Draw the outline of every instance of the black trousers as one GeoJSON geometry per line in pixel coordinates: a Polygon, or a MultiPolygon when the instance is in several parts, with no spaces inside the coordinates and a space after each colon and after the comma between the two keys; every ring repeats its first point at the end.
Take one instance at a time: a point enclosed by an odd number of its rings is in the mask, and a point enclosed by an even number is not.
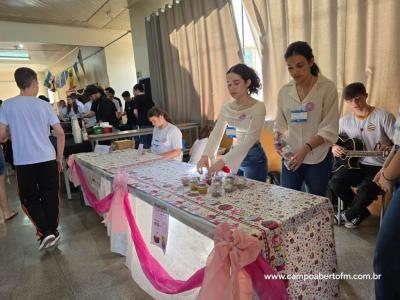
{"type": "Polygon", "coordinates": [[[50,234],[56,233],[59,221],[59,174],[56,160],[34,164],[26,165],[17,165],[16,167],[18,188],[22,208],[36,227],[37,233],[40,237],[50,234]]]}
{"type": "Polygon", "coordinates": [[[346,214],[346,218],[349,220],[353,219],[361,215],[366,209],[377,197],[382,190],[372,181],[375,176],[381,167],[360,164],[360,169],[352,169],[350,170],[343,168],[335,173],[330,180],[329,185],[331,191],[335,196],[340,197],[346,207],[350,207],[346,214]],[[352,187],[357,187],[357,193],[353,193],[352,187]]]}

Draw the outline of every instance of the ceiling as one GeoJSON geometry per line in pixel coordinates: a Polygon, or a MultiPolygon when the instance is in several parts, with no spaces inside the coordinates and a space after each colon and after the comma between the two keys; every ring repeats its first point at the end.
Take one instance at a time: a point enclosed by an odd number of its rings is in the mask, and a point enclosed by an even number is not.
{"type": "Polygon", "coordinates": [[[70,26],[98,28],[126,30],[130,30],[130,24],[129,11],[127,7],[127,0],[34,0],[0,0],[0,20],[30,23],[37,23],[56,24],[70,26]]]}
{"type": "MultiPolygon", "coordinates": [[[[71,27],[81,27],[105,30],[131,31],[129,11],[127,0],[0,0],[0,21],[8,21],[20,23],[30,23],[60,25],[71,27]]],[[[22,65],[29,65],[39,71],[42,71],[51,66],[61,58],[80,45],[70,45],[55,44],[33,43],[31,38],[29,43],[19,39],[18,42],[3,42],[0,35],[0,51],[5,50],[23,51],[28,52],[31,59],[28,61],[0,60],[0,71],[10,71],[22,65]],[[16,46],[20,43],[24,45],[23,49],[16,50],[16,46]]],[[[130,0],[129,5],[136,2],[139,0],[130,0]]]]}
{"type": "Polygon", "coordinates": [[[56,63],[60,59],[75,48],[74,46],[66,45],[49,44],[33,43],[23,43],[23,49],[16,49],[17,45],[13,43],[0,42],[0,53],[4,51],[17,53],[20,52],[27,52],[31,59],[28,61],[17,61],[7,60],[1,61],[0,66],[0,71],[10,71],[15,70],[16,66],[18,67],[22,65],[29,65],[33,68],[39,71],[56,63]]]}

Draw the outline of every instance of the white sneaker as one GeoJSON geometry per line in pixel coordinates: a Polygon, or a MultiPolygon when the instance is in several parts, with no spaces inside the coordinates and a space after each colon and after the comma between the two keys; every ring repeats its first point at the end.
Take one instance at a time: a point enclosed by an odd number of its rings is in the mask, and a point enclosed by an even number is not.
{"type": "Polygon", "coordinates": [[[60,234],[57,235],[56,233],[55,238],[55,239],[44,248],[47,249],[52,247],[56,245],[60,239],[60,234]]]}
{"type": "Polygon", "coordinates": [[[55,240],[55,236],[52,234],[46,236],[41,239],[39,247],[39,251],[40,251],[45,248],[47,248],[49,244],[53,242],[55,240]]]}

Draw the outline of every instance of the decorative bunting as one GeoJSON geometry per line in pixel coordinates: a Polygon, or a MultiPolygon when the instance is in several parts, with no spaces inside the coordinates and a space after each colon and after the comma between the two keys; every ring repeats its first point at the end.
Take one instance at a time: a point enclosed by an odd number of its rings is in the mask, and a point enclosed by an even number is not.
{"type": "Polygon", "coordinates": [[[49,71],[48,71],[44,81],[44,86],[50,89],[52,85],[52,80],[53,76],[51,72],[49,71]]]}

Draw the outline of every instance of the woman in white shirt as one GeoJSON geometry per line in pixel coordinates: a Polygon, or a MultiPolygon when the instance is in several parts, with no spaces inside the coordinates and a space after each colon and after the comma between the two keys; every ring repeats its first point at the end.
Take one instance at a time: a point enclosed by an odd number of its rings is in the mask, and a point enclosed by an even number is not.
{"type": "Polygon", "coordinates": [[[267,159],[259,140],[260,136],[265,120],[265,116],[266,112],[264,103],[258,101],[249,95],[257,93],[261,86],[259,78],[253,69],[243,64],[237,64],[229,69],[227,73],[227,83],[228,89],[234,101],[223,105],[219,116],[215,126],[210,136],[202,157],[197,164],[198,170],[201,174],[203,166],[207,168],[210,176],[221,170],[226,165],[234,172],[254,180],[265,182],[267,175],[267,159]],[[233,138],[233,144],[231,150],[216,161],[216,154],[226,129],[226,135],[233,138]]]}
{"type": "Polygon", "coordinates": [[[58,109],[58,113],[59,119],[63,121],[67,116],[67,106],[64,100],[59,100],[58,104],[57,102],[58,109]]]}
{"type": "Polygon", "coordinates": [[[81,114],[83,111],[78,105],[74,96],[70,95],[68,95],[67,98],[67,116],[68,116],[70,120],[80,118],[81,114]]]}
{"type": "Polygon", "coordinates": [[[171,119],[166,112],[157,107],[154,107],[148,111],[147,117],[154,127],[153,132],[151,147],[152,153],[160,155],[167,158],[172,158],[178,160],[182,160],[182,133],[176,126],[171,123],[171,119]]]}
{"type": "Polygon", "coordinates": [[[286,61],[289,73],[293,80],[281,88],[278,97],[278,109],[275,124],[275,145],[277,150],[285,159],[282,164],[281,185],[290,189],[301,190],[304,181],[309,194],[325,195],[332,168],[333,159],[330,148],[338,139],[339,116],[338,105],[338,94],[335,84],[320,74],[319,68],[315,63],[311,47],[305,42],[299,41],[290,44],[285,54],[286,61]],[[289,147],[283,147],[286,143],[289,147]]]}

